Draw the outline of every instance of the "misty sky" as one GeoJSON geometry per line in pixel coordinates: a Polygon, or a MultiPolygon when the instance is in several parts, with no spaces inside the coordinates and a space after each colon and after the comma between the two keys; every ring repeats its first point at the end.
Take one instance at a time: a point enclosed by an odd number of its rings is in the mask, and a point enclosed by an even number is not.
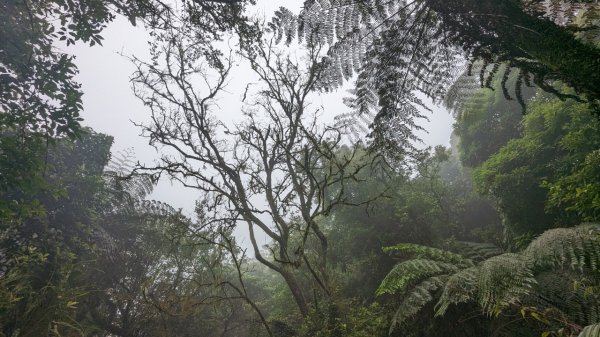
{"type": "MultiPolygon", "coordinates": [[[[68,48],[70,52],[76,55],[76,63],[79,68],[78,81],[83,85],[84,125],[89,126],[96,131],[112,135],[114,139],[113,152],[133,148],[137,158],[140,162],[150,163],[158,158],[158,151],[148,145],[148,140],[138,135],[142,132],[132,122],[140,123],[148,118],[149,113],[132,93],[129,78],[135,69],[127,56],[134,55],[142,59],[148,59],[148,35],[142,27],[133,27],[126,19],[118,18],[102,34],[104,38],[103,46],[90,47],[81,44],[68,48]]],[[[229,93],[223,94],[219,102],[220,111],[217,115],[225,120],[237,120],[241,115],[241,98],[247,83],[252,81],[254,76],[247,64],[239,64],[233,71],[233,79],[227,87],[229,93]]],[[[186,215],[192,215],[195,202],[199,195],[199,191],[184,188],[168,181],[162,181],[156,189],[152,198],[167,202],[176,208],[182,208],[186,215]]],[[[429,133],[420,135],[426,145],[432,146],[440,144],[448,145],[452,123],[452,117],[441,107],[434,107],[434,113],[430,115],[430,122],[421,123],[429,133]]],[[[342,98],[348,94],[343,90],[331,94],[321,95],[313,104],[324,107],[324,121],[332,121],[334,116],[349,111],[342,103],[342,98]]],[[[270,18],[278,6],[274,1],[259,1],[256,12],[270,18]]],[[[285,1],[286,6],[291,10],[300,11],[302,0],[285,1]]]]}

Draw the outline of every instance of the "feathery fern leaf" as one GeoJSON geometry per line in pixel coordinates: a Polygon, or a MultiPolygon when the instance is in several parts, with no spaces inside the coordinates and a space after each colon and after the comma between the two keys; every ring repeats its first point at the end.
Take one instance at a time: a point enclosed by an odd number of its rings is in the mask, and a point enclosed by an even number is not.
{"type": "Polygon", "coordinates": [[[589,223],[571,228],[559,228],[548,230],[532,241],[524,252],[524,256],[532,263],[533,268],[539,269],[552,268],[568,268],[577,269],[581,271],[585,270],[598,271],[600,264],[600,224],[589,223]]]}
{"type": "Polygon", "coordinates": [[[473,266],[462,270],[450,276],[443,288],[443,291],[435,307],[435,316],[443,316],[451,304],[467,303],[473,300],[477,295],[478,284],[477,283],[480,270],[480,266],[473,266]]]}
{"type": "Polygon", "coordinates": [[[485,260],[503,253],[503,250],[497,246],[493,244],[487,243],[483,243],[460,241],[454,242],[452,248],[458,252],[463,256],[467,258],[477,262],[485,260]]]}
{"type": "Polygon", "coordinates": [[[155,182],[149,174],[132,174],[136,165],[133,149],[126,150],[113,154],[103,173],[104,180],[107,187],[112,191],[116,193],[124,193],[135,200],[143,199],[151,193],[154,187],[155,182]]]}
{"type": "Polygon", "coordinates": [[[473,265],[470,261],[466,260],[462,255],[457,254],[444,250],[433,247],[409,243],[402,243],[394,246],[384,247],[383,251],[389,254],[408,256],[415,258],[420,258],[429,259],[441,262],[456,264],[462,264],[473,265]]]}
{"type": "Polygon", "coordinates": [[[483,310],[489,314],[497,315],[506,307],[512,304],[518,303],[522,297],[530,293],[536,281],[530,268],[526,260],[520,254],[506,253],[486,260],[480,264],[480,270],[478,280],[478,290],[477,299],[483,310]]]}
{"type": "Polygon", "coordinates": [[[435,316],[445,315],[450,305],[476,301],[485,313],[495,316],[513,305],[528,306],[546,312],[553,312],[559,324],[567,320],[583,325],[597,323],[600,319],[600,296],[597,290],[600,283],[598,276],[598,265],[600,253],[600,224],[583,224],[573,228],[564,228],[548,230],[537,238],[522,252],[498,254],[498,248],[492,245],[469,243],[458,243],[458,248],[464,255],[444,251],[440,249],[412,244],[401,244],[385,248],[386,252],[412,258],[398,264],[385,278],[377,291],[377,295],[388,294],[401,294],[402,305],[397,311],[394,325],[398,324],[415,314],[427,303],[433,300],[434,290],[443,289],[435,307],[435,316]],[[473,261],[484,259],[475,265],[473,261]]]}
{"type": "MultiPolygon", "coordinates": [[[[591,103],[599,97],[594,85],[583,85],[579,79],[573,79],[570,71],[558,71],[521,47],[511,37],[522,32],[544,35],[544,29],[549,29],[546,20],[539,20],[540,12],[550,13],[545,18],[568,23],[579,9],[595,7],[587,1],[539,0],[507,1],[501,3],[489,0],[474,8],[460,1],[447,3],[439,1],[415,0],[305,0],[303,10],[296,16],[284,8],[278,11],[271,25],[277,40],[291,42],[295,37],[330,46],[322,62],[323,75],[320,84],[322,90],[335,89],[358,74],[354,100],[350,105],[353,110],[341,117],[347,121],[353,118],[360,124],[366,111],[375,116],[369,124],[372,128],[373,145],[382,150],[411,149],[418,123],[428,109],[422,102],[423,96],[438,104],[443,98],[453,110],[461,105],[462,90],[473,91],[473,83],[463,83],[460,79],[466,67],[468,75],[472,75],[475,63],[479,64],[479,87],[490,87],[492,78],[502,78],[502,90],[506,99],[515,99],[525,109],[521,86],[533,83],[544,90],[566,98],[549,83],[560,78],[588,96],[591,103]],[[510,74],[517,72],[514,93],[509,93],[506,84],[510,74]],[[378,137],[394,140],[398,144],[389,144],[378,137]],[[513,23],[506,19],[518,14],[519,18],[513,23]],[[521,25],[523,19],[532,25],[533,29],[521,25]],[[373,95],[377,95],[377,105],[373,106],[373,95]],[[538,34],[536,24],[543,27],[538,34]],[[523,7],[528,8],[530,13],[523,12],[523,7]],[[397,118],[399,123],[388,123],[397,118]],[[457,85],[450,87],[459,78],[457,85]],[[377,130],[392,127],[387,131],[377,130]]],[[[585,54],[593,62],[598,55],[588,50],[585,54]]],[[[522,40],[533,39],[524,33],[522,40]]]]}
{"type": "Polygon", "coordinates": [[[410,287],[424,279],[434,276],[453,273],[459,270],[459,268],[452,264],[433,260],[417,258],[399,263],[388,273],[377,290],[375,295],[380,296],[386,294],[392,294],[405,293],[410,287]]]}
{"type": "Polygon", "coordinates": [[[448,276],[434,276],[422,282],[413,288],[411,290],[402,300],[392,319],[389,334],[392,333],[397,325],[401,324],[418,313],[422,308],[434,299],[432,293],[438,290],[445,282],[448,276]]]}
{"type": "Polygon", "coordinates": [[[596,291],[590,291],[589,289],[597,286],[600,281],[595,277],[582,276],[578,271],[568,270],[551,270],[535,276],[539,286],[523,301],[528,304],[545,310],[551,308],[560,312],[571,321],[578,322],[585,325],[600,322],[600,294],[596,291]]]}

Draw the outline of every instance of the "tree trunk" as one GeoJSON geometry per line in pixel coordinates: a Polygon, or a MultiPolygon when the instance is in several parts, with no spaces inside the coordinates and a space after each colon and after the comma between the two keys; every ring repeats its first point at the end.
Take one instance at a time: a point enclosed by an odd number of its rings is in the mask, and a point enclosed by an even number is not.
{"type": "Polygon", "coordinates": [[[282,275],[291,292],[298,307],[303,318],[308,316],[308,306],[306,298],[294,274],[287,270],[282,270],[280,274],[282,275]]]}

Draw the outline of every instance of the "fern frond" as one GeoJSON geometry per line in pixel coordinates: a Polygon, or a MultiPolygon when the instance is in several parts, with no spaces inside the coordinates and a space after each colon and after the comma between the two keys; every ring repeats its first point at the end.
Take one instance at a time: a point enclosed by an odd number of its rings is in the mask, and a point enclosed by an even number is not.
{"type": "Polygon", "coordinates": [[[474,261],[482,261],[501,254],[505,252],[502,249],[495,245],[490,243],[483,243],[460,241],[456,241],[458,242],[453,243],[453,249],[460,253],[461,255],[474,261]]]}
{"type": "Polygon", "coordinates": [[[104,170],[103,175],[104,183],[107,188],[113,195],[113,213],[127,214],[139,216],[165,216],[175,214],[176,210],[171,206],[165,203],[154,200],[146,200],[147,196],[151,194],[154,188],[156,181],[151,175],[147,174],[134,173],[136,163],[133,149],[128,149],[111,155],[110,160],[104,170]]]}
{"type": "Polygon", "coordinates": [[[461,255],[444,250],[433,247],[409,243],[402,243],[396,245],[383,248],[383,251],[389,254],[399,255],[408,257],[428,259],[453,264],[466,264],[473,265],[461,255]]]}
{"type": "Polygon", "coordinates": [[[528,246],[524,252],[524,256],[532,263],[533,268],[540,269],[561,267],[559,268],[569,268],[581,271],[587,270],[598,271],[600,263],[600,224],[592,223],[588,223],[571,228],[559,228],[548,230],[532,241],[528,246]]]}
{"type": "Polygon", "coordinates": [[[474,74],[479,73],[481,69],[481,63],[465,65],[463,72],[449,88],[445,94],[443,104],[449,111],[453,113],[455,118],[467,103],[481,87],[480,83],[474,74]]]}
{"type": "Polygon", "coordinates": [[[132,148],[112,154],[111,157],[103,172],[103,178],[107,188],[114,193],[120,194],[125,193],[135,200],[143,199],[151,193],[154,187],[155,183],[154,179],[148,174],[133,174],[136,164],[134,152],[132,148]]]}
{"type": "Polygon", "coordinates": [[[435,298],[431,294],[443,286],[448,276],[443,276],[437,277],[437,276],[427,279],[411,289],[411,290],[402,300],[392,319],[389,334],[393,332],[396,326],[401,324],[418,313],[422,308],[435,298]]]}
{"type": "Polygon", "coordinates": [[[559,310],[565,316],[571,320],[580,324],[592,324],[600,321],[600,295],[597,291],[591,290],[598,286],[599,280],[591,274],[590,277],[582,276],[579,272],[570,270],[553,270],[536,275],[538,285],[535,290],[526,300],[528,304],[543,309],[550,308],[559,310]]]}
{"type": "Polygon", "coordinates": [[[492,245],[463,242],[456,243],[463,255],[449,252],[440,249],[413,244],[401,244],[383,249],[389,253],[412,258],[396,265],[386,277],[377,291],[377,295],[388,294],[400,294],[403,302],[397,311],[394,326],[415,315],[423,306],[432,301],[436,290],[443,289],[435,306],[435,316],[443,316],[451,305],[476,301],[484,312],[490,315],[498,315],[504,310],[517,304],[552,314],[558,322],[569,321],[582,325],[600,322],[600,303],[598,269],[598,258],[600,254],[600,224],[588,223],[573,228],[553,229],[547,231],[534,240],[525,250],[519,253],[506,253],[498,255],[499,249],[492,245]],[[475,266],[472,260],[484,259],[475,266]]]}
{"type": "Polygon", "coordinates": [[[492,315],[497,315],[506,307],[512,304],[518,303],[524,296],[529,294],[536,283],[527,260],[518,254],[506,253],[486,260],[480,264],[480,271],[478,281],[478,301],[484,311],[492,315]]]}
{"type": "Polygon", "coordinates": [[[163,216],[172,215],[177,212],[172,206],[166,203],[160,201],[154,200],[142,200],[136,203],[136,209],[139,214],[147,215],[152,216],[163,216]]]}
{"type": "Polygon", "coordinates": [[[399,263],[388,273],[377,290],[375,295],[380,296],[386,294],[396,294],[405,292],[413,285],[425,279],[433,276],[453,273],[459,270],[459,268],[452,264],[433,260],[416,258],[399,263]]]}
{"type": "Polygon", "coordinates": [[[443,288],[443,291],[435,307],[435,316],[443,316],[446,312],[450,305],[454,304],[465,303],[476,299],[478,286],[478,278],[480,270],[480,266],[474,266],[463,270],[462,270],[450,276],[443,288]]]}
{"type": "Polygon", "coordinates": [[[600,337],[600,324],[593,324],[595,325],[590,325],[585,327],[578,336],[579,337],[600,337]]]}
{"type": "Polygon", "coordinates": [[[302,11],[297,17],[287,10],[281,9],[277,12],[270,26],[278,42],[285,38],[287,44],[293,37],[294,26],[291,22],[297,20],[296,29],[298,40],[311,38],[311,43],[329,44],[328,53],[319,66],[322,71],[319,87],[326,91],[338,88],[358,73],[354,100],[349,101],[352,111],[340,117],[346,121],[355,120],[360,126],[352,130],[355,134],[366,125],[376,130],[371,134],[373,148],[384,150],[410,152],[414,141],[419,139],[413,134],[419,129],[417,120],[424,118],[423,111],[430,110],[415,93],[420,92],[423,96],[438,102],[449,86],[461,73],[460,67],[456,67],[462,55],[456,47],[450,46],[446,30],[422,1],[388,0],[361,1],[347,0],[306,0],[302,11]],[[397,144],[388,144],[385,140],[396,140],[397,144]]]}
{"type": "Polygon", "coordinates": [[[554,0],[525,0],[524,3],[527,8],[538,13],[548,19],[554,22],[558,25],[565,26],[573,24],[578,13],[585,12],[591,10],[597,10],[600,8],[596,1],[576,1],[554,0]]]}

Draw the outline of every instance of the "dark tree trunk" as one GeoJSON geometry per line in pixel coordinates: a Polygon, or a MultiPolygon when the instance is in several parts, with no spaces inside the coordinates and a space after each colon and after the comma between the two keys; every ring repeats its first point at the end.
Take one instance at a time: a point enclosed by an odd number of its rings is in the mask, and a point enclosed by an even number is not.
{"type": "Polygon", "coordinates": [[[286,269],[279,273],[282,275],[291,292],[298,307],[303,318],[308,316],[308,304],[305,296],[294,274],[286,269]]]}

